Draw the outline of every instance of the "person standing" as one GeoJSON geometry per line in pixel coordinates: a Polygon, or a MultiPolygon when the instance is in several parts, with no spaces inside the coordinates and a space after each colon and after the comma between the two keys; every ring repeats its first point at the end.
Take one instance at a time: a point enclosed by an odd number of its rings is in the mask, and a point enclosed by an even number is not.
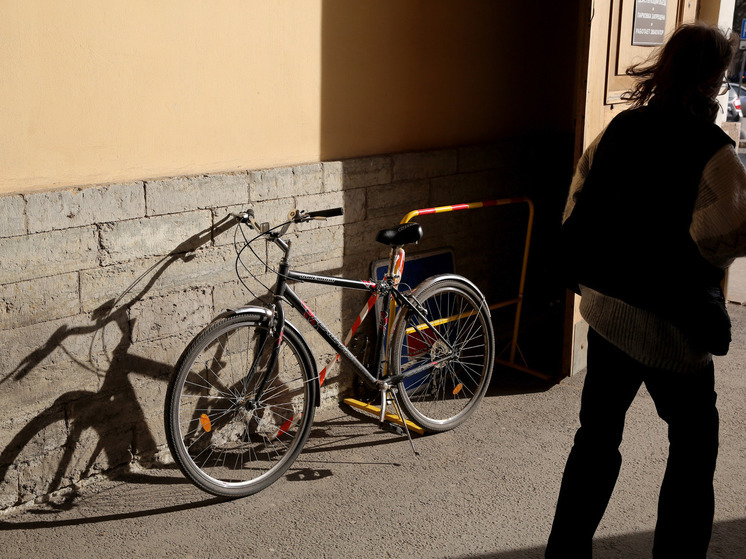
{"type": "Polygon", "coordinates": [[[746,255],[746,173],[734,149],[734,143],[714,122],[720,107],[716,100],[735,49],[730,38],[718,29],[700,23],[680,26],[652,60],[629,69],[637,84],[625,97],[632,107],[618,115],[584,153],[575,172],[563,218],[563,239],[567,283],[581,295],[580,312],[589,325],[587,371],[581,399],[580,424],[564,471],[554,519],[545,554],[546,559],[580,559],[592,557],[592,539],[609,502],[623,460],[619,451],[626,412],[644,382],[659,415],[668,425],[669,457],[659,496],[653,558],[705,559],[714,517],[713,481],[718,449],[718,416],[712,355],[726,353],[730,342],[730,323],[720,287],[726,269],[734,258],[746,255]]]}

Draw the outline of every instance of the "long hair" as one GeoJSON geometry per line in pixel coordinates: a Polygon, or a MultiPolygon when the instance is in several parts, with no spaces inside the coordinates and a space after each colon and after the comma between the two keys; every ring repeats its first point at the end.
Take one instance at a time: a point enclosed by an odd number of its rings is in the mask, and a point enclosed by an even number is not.
{"type": "Polygon", "coordinates": [[[647,104],[669,108],[683,109],[696,116],[713,122],[720,108],[716,99],[735,51],[735,36],[729,36],[716,27],[695,23],[680,26],[667,41],[665,45],[648,60],[630,67],[625,73],[636,80],[635,86],[624,94],[621,99],[631,101],[634,108],[647,104]]]}

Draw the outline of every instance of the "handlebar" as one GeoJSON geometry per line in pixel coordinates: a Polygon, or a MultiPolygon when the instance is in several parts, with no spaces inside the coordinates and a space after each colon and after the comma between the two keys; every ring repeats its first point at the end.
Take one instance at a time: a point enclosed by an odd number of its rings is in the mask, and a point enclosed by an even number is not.
{"type": "MultiPolygon", "coordinates": [[[[325,220],[328,218],[342,216],[344,212],[342,207],[328,209],[308,212],[304,210],[295,209],[289,212],[288,218],[289,222],[298,223],[312,220],[325,220]]],[[[262,231],[263,228],[259,226],[255,219],[255,214],[253,209],[247,209],[238,214],[230,214],[241,223],[247,224],[258,231],[262,231]]]]}
{"type": "Polygon", "coordinates": [[[324,219],[332,217],[342,216],[344,212],[342,207],[338,207],[325,210],[314,211],[307,214],[311,219],[324,219]]]}
{"type": "Polygon", "coordinates": [[[241,212],[240,214],[230,213],[230,215],[240,222],[243,223],[250,224],[254,219],[255,215],[253,209],[248,209],[241,212]]]}

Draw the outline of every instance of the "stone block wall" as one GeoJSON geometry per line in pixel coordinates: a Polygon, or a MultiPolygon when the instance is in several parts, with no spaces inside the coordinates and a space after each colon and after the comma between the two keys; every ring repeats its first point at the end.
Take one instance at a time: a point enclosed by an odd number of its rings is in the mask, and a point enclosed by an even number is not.
{"type": "MultiPolygon", "coordinates": [[[[343,206],[344,217],[307,224],[292,233],[294,264],[306,271],[369,278],[371,261],[387,257],[387,248],[373,242],[378,229],[395,226],[411,209],[525,194],[532,184],[525,164],[534,156],[529,144],[513,142],[416,153],[407,153],[244,172],[150,180],[0,197],[0,401],[5,418],[0,427],[0,509],[11,507],[130,463],[167,455],[162,423],[163,402],[170,371],[189,340],[222,311],[254,300],[235,279],[232,223],[226,214],[252,206],[259,220],[278,224],[292,208],[315,210],[343,206]]],[[[452,246],[457,254],[457,271],[475,279],[489,297],[499,297],[501,288],[514,289],[526,219],[518,208],[423,217],[424,239],[412,252],[452,246]]],[[[297,292],[329,327],[343,337],[366,298],[365,293],[340,291],[317,285],[298,285],[297,292]]],[[[334,405],[352,382],[343,368],[328,379],[323,391],[324,405],[334,405]]],[[[331,356],[331,351],[312,330],[302,327],[321,367],[331,356]]],[[[253,270],[268,283],[263,266],[249,260],[253,270]]],[[[262,287],[251,279],[249,285],[258,297],[262,287]]],[[[300,327],[300,317],[289,315],[290,320],[300,327]]]]}

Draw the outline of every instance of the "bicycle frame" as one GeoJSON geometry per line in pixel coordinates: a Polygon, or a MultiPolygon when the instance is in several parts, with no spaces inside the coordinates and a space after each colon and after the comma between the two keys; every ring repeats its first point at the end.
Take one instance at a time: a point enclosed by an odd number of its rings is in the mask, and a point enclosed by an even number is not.
{"type": "Polygon", "coordinates": [[[355,372],[371,387],[378,387],[379,380],[385,375],[386,361],[386,346],[383,342],[386,337],[386,331],[390,312],[389,306],[393,293],[399,294],[396,290],[402,274],[405,260],[405,251],[400,247],[392,248],[390,252],[388,272],[381,281],[357,280],[305,273],[289,270],[288,261],[290,246],[278,238],[276,242],[286,255],[281,261],[275,289],[275,303],[284,321],[284,314],[281,303],[283,297],[321,336],[328,344],[338,352],[333,359],[329,361],[319,374],[319,384],[323,385],[326,376],[333,366],[338,362],[340,355],[344,355],[355,366],[355,372]],[[287,283],[288,280],[370,292],[370,296],[347,335],[343,344],[297,295],[287,283]],[[379,297],[383,297],[383,308],[376,338],[375,359],[371,370],[375,372],[375,376],[367,369],[347,347],[355,333],[377,301],[379,297]]]}
{"type": "Polygon", "coordinates": [[[274,330],[277,341],[267,369],[272,370],[281,344],[285,318],[282,302],[285,301],[300,314],[309,325],[333,348],[338,352],[319,374],[319,385],[322,385],[330,369],[339,359],[340,355],[344,355],[355,367],[355,373],[360,377],[372,388],[385,389],[417,373],[433,364],[429,363],[394,376],[386,376],[389,317],[393,308],[392,301],[413,311],[420,319],[422,327],[416,327],[418,331],[430,328],[452,350],[450,342],[442,336],[421,311],[396,289],[401,279],[406,252],[400,247],[391,247],[388,270],[382,281],[358,280],[299,272],[290,270],[288,259],[291,245],[276,236],[273,240],[286,254],[281,260],[277,275],[273,302],[275,322],[274,330]],[[370,292],[370,296],[352,327],[348,333],[344,343],[339,340],[286,282],[295,281],[370,292]],[[375,304],[379,297],[383,297],[383,305],[376,338],[375,360],[370,370],[375,371],[375,377],[347,347],[356,331],[375,304]]]}
{"type": "MultiPolygon", "coordinates": [[[[322,385],[328,372],[339,359],[340,355],[344,355],[356,367],[356,372],[364,378],[370,386],[376,386],[377,380],[347,347],[356,330],[374,305],[378,297],[377,293],[372,293],[355,324],[348,334],[345,343],[341,342],[330,330],[313,312],[308,306],[289,286],[285,284],[283,296],[290,305],[299,312],[310,326],[315,329],[324,340],[339,353],[326,365],[319,374],[319,383],[322,385]]],[[[291,272],[287,273],[287,279],[351,289],[372,291],[376,289],[376,284],[372,282],[345,279],[319,275],[291,272]]],[[[374,368],[380,377],[383,361],[383,355],[378,347],[374,368]]]]}
{"type": "Polygon", "coordinates": [[[343,354],[352,364],[354,374],[377,392],[381,408],[349,398],[344,401],[355,408],[378,413],[381,426],[388,426],[408,438],[413,451],[417,454],[410,430],[420,433],[446,431],[459,425],[472,414],[489,385],[495,351],[493,328],[484,296],[470,280],[454,274],[439,274],[429,277],[412,290],[399,290],[405,258],[403,246],[419,241],[423,233],[418,225],[382,230],[375,239],[391,247],[387,274],[379,281],[350,279],[290,270],[291,241],[281,239],[291,224],[341,215],[341,208],[317,211],[291,210],[287,221],[275,227],[256,223],[252,209],[235,216],[240,223],[234,236],[237,278],[253,297],[258,297],[242,278],[240,267],[266,290],[262,306],[246,306],[227,313],[199,333],[183,351],[167,389],[164,418],[168,445],[179,468],[196,486],[215,495],[233,497],[252,495],[278,480],[295,461],[309,437],[316,408],[321,404],[320,388],[329,370],[343,354]],[[342,344],[291,287],[294,281],[367,292],[367,301],[342,344]],[[284,316],[289,305],[338,353],[319,374],[313,352],[299,330],[284,316]],[[377,302],[381,303],[375,350],[370,362],[350,352],[352,336],[377,302]],[[276,280],[271,288],[240,259],[244,250],[249,249],[276,280]],[[281,249],[282,255],[270,265],[250,244],[262,238],[281,249]],[[249,238],[239,226],[247,223],[258,234],[249,238]],[[239,232],[246,244],[239,245],[239,232]]]}

